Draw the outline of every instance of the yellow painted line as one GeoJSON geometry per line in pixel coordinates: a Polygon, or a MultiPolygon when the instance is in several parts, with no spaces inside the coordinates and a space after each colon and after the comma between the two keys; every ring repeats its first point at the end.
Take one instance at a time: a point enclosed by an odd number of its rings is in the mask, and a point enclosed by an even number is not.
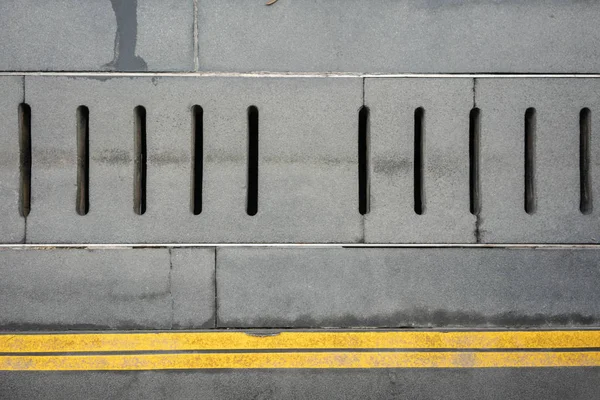
{"type": "Polygon", "coordinates": [[[9,371],[79,371],[102,370],[154,370],[177,369],[231,369],[350,368],[467,368],[574,367],[600,367],[600,352],[329,352],[315,353],[306,352],[302,353],[250,353],[192,354],[108,355],[44,356],[0,356],[0,370],[9,371]]]}
{"type": "Polygon", "coordinates": [[[82,352],[131,351],[164,351],[219,350],[334,349],[547,349],[600,348],[600,331],[536,331],[426,332],[283,332],[273,336],[256,336],[241,332],[192,332],[170,333],[118,333],[62,334],[8,334],[0,335],[0,353],[82,352]]]}

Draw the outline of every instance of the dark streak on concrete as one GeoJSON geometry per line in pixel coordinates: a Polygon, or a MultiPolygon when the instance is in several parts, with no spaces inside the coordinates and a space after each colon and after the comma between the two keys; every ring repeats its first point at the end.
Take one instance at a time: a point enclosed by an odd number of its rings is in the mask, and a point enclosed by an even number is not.
{"type": "Polygon", "coordinates": [[[110,165],[125,165],[131,163],[133,159],[131,155],[127,150],[117,149],[107,149],[95,154],[91,158],[92,160],[97,162],[106,163],[110,165]]]}
{"type": "Polygon", "coordinates": [[[477,78],[473,78],[473,87],[472,91],[473,95],[473,108],[476,108],[476,94],[477,82],[477,78]]]}
{"type": "Polygon", "coordinates": [[[587,327],[600,325],[600,320],[596,316],[582,315],[578,313],[550,315],[538,313],[530,315],[526,315],[515,312],[507,312],[489,316],[478,313],[461,311],[435,310],[424,308],[416,308],[411,310],[400,311],[390,315],[371,315],[367,317],[362,317],[349,314],[336,318],[318,318],[308,315],[302,315],[292,321],[278,318],[270,318],[266,316],[256,321],[240,321],[230,320],[217,328],[253,329],[270,328],[342,328],[365,327],[389,328],[512,328],[572,327],[587,327]]]}
{"type": "Polygon", "coordinates": [[[26,323],[11,323],[9,324],[4,324],[0,325],[0,330],[8,332],[31,331],[92,331],[115,330],[122,327],[117,327],[105,325],[91,324],[48,324],[26,323]]]}
{"type": "Polygon", "coordinates": [[[117,27],[114,44],[114,59],[103,67],[118,71],[147,71],[147,63],[140,57],[135,55],[137,36],[137,0],[110,0],[116,17],[117,27]]]}

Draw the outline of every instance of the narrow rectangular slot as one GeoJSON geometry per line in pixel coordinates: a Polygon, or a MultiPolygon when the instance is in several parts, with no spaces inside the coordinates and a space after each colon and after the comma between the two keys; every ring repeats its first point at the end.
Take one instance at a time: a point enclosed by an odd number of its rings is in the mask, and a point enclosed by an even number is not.
{"type": "Polygon", "coordinates": [[[76,212],[80,215],[86,215],[89,210],[89,109],[85,106],[81,106],[77,108],[76,116],[77,124],[77,183],[76,206],[76,212]]]}
{"type": "Polygon", "coordinates": [[[359,189],[359,211],[361,215],[365,215],[369,213],[370,209],[370,204],[369,155],[369,109],[363,105],[359,112],[358,152],[358,167],[359,189]]]}
{"type": "Polygon", "coordinates": [[[580,211],[584,214],[590,214],[593,208],[591,184],[590,161],[591,119],[591,111],[587,108],[583,108],[580,113],[580,211]]]}
{"type": "Polygon", "coordinates": [[[258,192],[259,146],[259,110],[254,106],[249,107],[247,112],[248,116],[248,166],[247,189],[247,214],[253,216],[257,214],[258,208],[258,192]]]}
{"type": "Polygon", "coordinates": [[[199,215],[202,211],[202,197],[203,175],[203,111],[202,107],[195,105],[192,109],[192,159],[192,202],[191,206],[193,215],[199,215]]]}
{"type": "Polygon", "coordinates": [[[470,113],[469,138],[470,184],[470,212],[474,215],[478,215],[480,212],[480,180],[479,176],[480,166],[480,125],[481,112],[479,108],[473,108],[470,113]]]}
{"type": "Polygon", "coordinates": [[[20,211],[21,216],[26,217],[30,214],[31,195],[31,171],[32,161],[31,138],[31,107],[27,104],[23,103],[18,106],[19,127],[20,157],[20,211]]]}
{"type": "Polygon", "coordinates": [[[146,109],[142,106],[137,106],[134,110],[134,210],[136,214],[143,215],[146,210],[146,162],[147,158],[146,147],[146,109]]]}
{"type": "Polygon", "coordinates": [[[524,150],[525,184],[525,193],[524,197],[525,203],[525,211],[529,214],[533,214],[536,210],[535,165],[535,153],[536,131],[536,110],[533,108],[527,108],[525,115],[525,146],[524,150]]]}
{"type": "Polygon", "coordinates": [[[414,111],[414,168],[414,209],[417,215],[422,215],[425,210],[424,176],[424,159],[425,111],[421,106],[414,111]]]}

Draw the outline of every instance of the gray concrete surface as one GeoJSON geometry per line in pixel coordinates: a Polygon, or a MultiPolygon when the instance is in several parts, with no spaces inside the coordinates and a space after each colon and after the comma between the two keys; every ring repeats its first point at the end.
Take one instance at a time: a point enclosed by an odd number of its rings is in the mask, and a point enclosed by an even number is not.
{"type": "Polygon", "coordinates": [[[215,263],[215,248],[210,248],[171,249],[171,276],[170,280],[173,306],[173,329],[206,329],[215,327],[215,263]]]}
{"type": "Polygon", "coordinates": [[[517,400],[543,399],[554,400],[587,400],[596,398],[600,376],[600,368],[536,368],[494,369],[425,369],[317,370],[237,370],[116,372],[63,372],[59,373],[37,372],[30,373],[12,372],[0,372],[0,397],[14,400],[61,399],[83,399],[87,400],[117,398],[153,400],[166,399],[244,399],[404,399],[427,400],[436,399],[457,400],[472,399],[517,400]]]}
{"type": "Polygon", "coordinates": [[[51,250],[1,250],[0,256],[0,330],[5,330],[142,329],[181,329],[211,326],[214,321],[214,257],[212,249],[196,250],[193,254],[188,250],[174,250],[171,261],[168,249],[100,250],[55,249],[51,250]]]}
{"type": "Polygon", "coordinates": [[[504,327],[568,327],[600,325],[597,283],[600,278],[600,252],[596,250],[426,249],[360,249],[223,248],[218,250],[217,275],[218,310],[218,327],[461,327],[465,328],[504,327]]]}
{"type": "Polygon", "coordinates": [[[162,243],[219,242],[356,242],[362,239],[362,218],[358,212],[357,153],[358,110],[362,102],[362,80],[357,78],[308,79],[284,78],[117,78],[107,79],[32,77],[27,76],[26,100],[32,106],[33,156],[32,210],[28,219],[27,242],[77,243],[154,242],[162,243]],[[85,217],[75,213],[77,159],[75,113],[79,105],[88,105],[90,114],[90,211],[85,217]],[[147,108],[147,212],[141,216],[133,212],[133,108],[140,104],[147,108]],[[202,214],[194,216],[191,211],[191,107],[196,104],[204,107],[204,173],[202,214]],[[260,114],[258,215],[246,215],[248,138],[247,107],[257,105],[260,114]]]}
{"type": "Polygon", "coordinates": [[[75,0],[41,1],[32,0],[18,1],[9,0],[0,3],[0,70],[11,71],[41,70],[46,71],[95,71],[99,70],[136,71],[188,71],[194,68],[194,44],[193,36],[194,16],[192,0],[110,0],[83,2],[75,0]]]}
{"type": "Polygon", "coordinates": [[[584,216],[579,209],[579,112],[586,106],[592,111],[591,170],[591,201],[600,199],[599,142],[592,139],[600,85],[595,79],[473,79],[366,78],[363,98],[370,111],[370,211],[364,219],[358,212],[358,111],[363,102],[362,78],[351,78],[119,77],[27,77],[25,100],[32,106],[32,210],[25,223],[18,215],[18,125],[16,108],[23,95],[21,77],[5,77],[6,92],[1,109],[3,157],[0,201],[7,227],[0,235],[2,243],[26,241],[30,243],[194,243],[242,242],[275,243],[514,243],[600,243],[600,219],[597,206],[584,216]],[[140,104],[147,108],[147,211],[142,217],[133,213],[133,109],[140,104]],[[84,217],[75,212],[77,165],[75,112],[81,104],[90,108],[90,212],[84,217]],[[202,214],[193,216],[190,208],[192,163],[191,107],[196,104],[204,106],[204,173],[202,214]],[[537,109],[535,172],[537,210],[532,216],[524,211],[524,113],[529,106],[537,109]],[[246,215],[248,145],[247,108],[252,104],[259,107],[259,144],[258,215],[246,215]],[[478,218],[469,211],[469,113],[474,104],[481,109],[480,183],[481,211],[478,218]],[[414,208],[414,113],[417,106],[425,109],[424,152],[424,214],[417,215],[414,208]]]}
{"type": "Polygon", "coordinates": [[[480,225],[480,234],[483,242],[492,243],[536,242],[557,243],[600,243],[600,215],[598,203],[590,214],[585,215],[580,212],[580,139],[579,119],[581,108],[588,107],[592,113],[591,153],[592,199],[596,204],[600,199],[600,145],[594,120],[600,105],[600,81],[588,79],[534,79],[477,79],[476,104],[482,111],[481,134],[481,187],[482,205],[480,225]],[[537,127],[535,137],[535,179],[537,207],[533,215],[526,214],[524,206],[524,127],[525,113],[528,107],[535,107],[537,114],[537,127]]]}
{"type": "Polygon", "coordinates": [[[24,241],[25,229],[25,220],[20,215],[19,207],[20,197],[20,167],[19,128],[18,106],[23,100],[23,77],[0,77],[0,84],[0,203],[0,243],[18,243],[24,241]]]}
{"type": "Polygon", "coordinates": [[[365,218],[365,243],[472,243],[476,241],[476,218],[469,212],[469,112],[473,105],[473,79],[365,79],[365,104],[370,108],[370,182],[371,204],[370,212],[365,218]],[[415,212],[414,189],[415,147],[414,118],[415,110],[421,106],[425,111],[423,176],[424,186],[424,211],[421,216],[415,212]]]}
{"type": "Polygon", "coordinates": [[[264,7],[264,1],[199,1],[199,57],[201,69],[227,71],[342,71],[367,72],[599,72],[600,34],[596,22],[600,16],[600,4],[594,1],[544,0],[477,1],[463,0],[388,0],[373,2],[357,0],[331,0],[279,1],[271,7],[264,7]]]}
{"type": "Polygon", "coordinates": [[[595,2],[565,1],[441,1],[435,0],[381,1],[376,4],[355,0],[316,1],[279,1],[273,6],[266,8],[263,1],[198,1],[196,21],[193,0],[156,0],[79,2],[75,0],[45,2],[27,1],[3,1],[0,8],[0,70],[37,70],[70,71],[115,70],[188,71],[194,69],[197,61],[201,70],[221,71],[335,71],[383,73],[414,72],[599,72],[600,32],[594,28],[600,13],[600,6],[595,2]]]}

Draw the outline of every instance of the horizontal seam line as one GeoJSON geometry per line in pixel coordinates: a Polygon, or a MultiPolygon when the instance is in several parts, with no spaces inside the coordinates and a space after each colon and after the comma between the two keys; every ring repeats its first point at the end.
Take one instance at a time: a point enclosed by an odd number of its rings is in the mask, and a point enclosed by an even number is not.
{"type": "Polygon", "coordinates": [[[15,71],[0,71],[0,76],[67,76],[84,77],[88,76],[119,77],[233,77],[252,77],[259,78],[263,77],[288,78],[405,78],[530,78],[600,78],[600,73],[372,73],[350,72],[282,72],[266,71],[232,72],[204,71],[197,72],[191,71],[169,72],[165,71],[133,72],[83,71],[15,71]]]}

